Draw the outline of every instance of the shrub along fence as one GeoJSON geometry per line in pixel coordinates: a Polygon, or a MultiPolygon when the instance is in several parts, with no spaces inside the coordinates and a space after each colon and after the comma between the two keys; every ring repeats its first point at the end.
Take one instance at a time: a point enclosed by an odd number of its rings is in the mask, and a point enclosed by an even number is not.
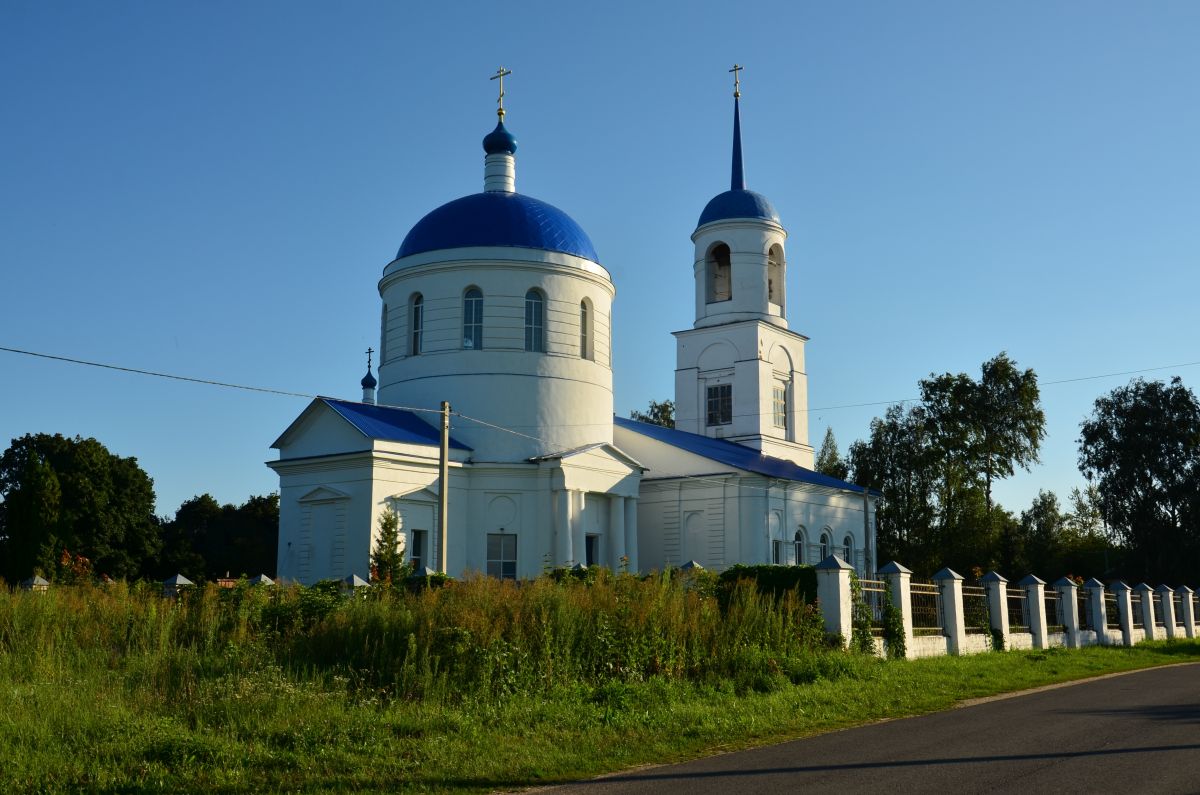
{"type": "MultiPolygon", "coordinates": [[[[1091,645],[1131,646],[1144,640],[1199,637],[1200,603],[1195,592],[1187,586],[1154,588],[1144,583],[1132,588],[1121,581],[1106,585],[1094,578],[1081,585],[1065,577],[1049,585],[1032,574],[1013,584],[996,572],[990,572],[976,585],[964,585],[962,576],[947,567],[934,575],[930,583],[914,581],[910,570],[894,561],[879,569],[880,582],[885,584],[888,601],[899,613],[899,620],[882,623],[882,637],[874,646],[880,655],[919,657],[982,652],[991,649],[1041,649],[1053,647],[1078,648],[1091,645]]],[[[853,635],[853,620],[856,598],[877,613],[878,599],[865,589],[852,587],[852,567],[838,556],[830,556],[815,566],[818,596],[826,631],[849,642],[853,635]]]]}

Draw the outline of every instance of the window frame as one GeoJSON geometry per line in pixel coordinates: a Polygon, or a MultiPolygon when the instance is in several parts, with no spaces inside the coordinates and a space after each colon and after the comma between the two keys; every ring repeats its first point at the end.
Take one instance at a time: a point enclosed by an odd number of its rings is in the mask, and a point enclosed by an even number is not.
{"type": "Polygon", "coordinates": [[[463,350],[482,350],[484,345],[483,328],[484,296],[480,288],[473,286],[463,292],[463,350]]]}
{"type": "Polygon", "coordinates": [[[409,356],[419,356],[423,352],[424,322],[424,302],[423,295],[419,292],[412,295],[409,304],[410,315],[409,322],[409,356]]]}
{"type": "Polygon", "coordinates": [[[594,360],[593,323],[593,315],[591,302],[585,298],[580,302],[580,359],[594,360]]]}
{"type": "Polygon", "coordinates": [[[428,531],[420,529],[414,529],[409,531],[409,547],[407,556],[414,572],[418,572],[428,564],[428,553],[423,548],[427,546],[428,536],[428,531]]]}
{"type": "Polygon", "coordinates": [[[487,576],[502,580],[517,580],[517,536],[512,533],[488,533],[486,537],[485,562],[485,571],[487,576]],[[505,555],[511,551],[511,558],[505,555]],[[493,541],[497,543],[493,550],[493,541]],[[504,549],[511,545],[511,550],[504,549]]]}
{"type": "Polygon", "coordinates": [[[731,425],[733,412],[732,407],[732,383],[717,383],[715,384],[706,384],[705,400],[706,410],[706,427],[718,427],[731,425]]]}
{"type": "Polygon", "coordinates": [[[526,352],[546,353],[546,297],[539,289],[531,288],[525,293],[525,320],[524,325],[525,335],[524,348],[526,352]]]}
{"type": "Polygon", "coordinates": [[[788,431],[788,403],[789,391],[787,382],[776,380],[773,385],[772,394],[772,414],[774,427],[784,431],[788,431]]]}

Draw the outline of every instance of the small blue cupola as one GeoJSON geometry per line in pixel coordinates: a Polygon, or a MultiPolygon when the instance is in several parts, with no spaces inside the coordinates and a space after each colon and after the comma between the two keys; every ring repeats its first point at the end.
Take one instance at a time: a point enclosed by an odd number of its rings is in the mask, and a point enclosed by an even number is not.
{"type": "Polygon", "coordinates": [[[517,150],[517,139],[506,128],[502,120],[497,123],[497,127],[483,138],[483,147],[487,155],[499,155],[503,154],[514,155],[517,150]]]}
{"type": "Polygon", "coordinates": [[[363,403],[373,404],[376,402],[375,397],[375,392],[377,385],[377,381],[372,372],[372,360],[373,348],[368,348],[367,352],[368,358],[367,370],[366,375],[362,378],[360,383],[363,391],[363,403]]]}

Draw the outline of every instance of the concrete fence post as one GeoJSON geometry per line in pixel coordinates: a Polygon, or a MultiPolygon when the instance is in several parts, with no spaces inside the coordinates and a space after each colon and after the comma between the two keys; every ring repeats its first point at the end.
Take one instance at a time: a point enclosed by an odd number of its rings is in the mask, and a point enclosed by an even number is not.
{"type": "Polygon", "coordinates": [[[1078,604],[1076,595],[1078,586],[1071,580],[1064,576],[1053,584],[1059,596],[1060,606],[1066,638],[1066,644],[1068,648],[1080,648],[1082,644],[1080,633],[1080,623],[1078,613],[1078,604]]]}
{"type": "Polygon", "coordinates": [[[1110,643],[1107,632],[1107,609],[1104,596],[1104,584],[1093,577],[1084,584],[1084,588],[1087,593],[1087,600],[1092,626],[1096,633],[1098,643],[1105,645],[1110,643]]]}
{"type": "Polygon", "coordinates": [[[849,644],[852,633],[852,598],[850,576],[854,567],[836,555],[831,555],[814,566],[817,577],[817,593],[825,624],[825,630],[828,634],[839,637],[843,648],[849,644]]]}
{"type": "MultiPolygon", "coordinates": [[[[911,587],[911,570],[893,561],[880,568],[878,573],[887,581],[891,600],[894,606],[900,611],[902,623],[903,638],[908,657],[913,655],[914,638],[912,616],[911,587]]],[[[888,649],[888,655],[892,657],[892,650],[888,649]]]]}
{"type": "Polygon", "coordinates": [[[1163,620],[1167,639],[1174,639],[1178,634],[1173,601],[1174,589],[1161,583],[1155,590],[1160,600],[1163,620]]]}
{"type": "Polygon", "coordinates": [[[949,568],[944,568],[931,577],[939,589],[942,612],[943,633],[949,638],[949,653],[955,655],[964,653],[966,645],[966,636],[963,597],[963,577],[949,568]]]}
{"type": "Polygon", "coordinates": [[[1195,608],[1193,600],[1193,590],[1184,584],[1175,590],[1181,597],[1181,619],[1185,636],[1190,639],[1196,637],[1195,630],[1195,608]]]}
{"type": "Polygon", "coordinates": [[[1009,621],[1007,591],[1007,580],[996,571],[992,571],[982,577],[981,581],[985,587],[987,596],[990,622],[994,638],[998,639],[1001,649],[1010,649],[1009,632],[1009,621]]]}
{"type": "Polygon", "coordinates": [[[1153,601],[1153,589],[1147,584],[1143,582],[1134,587],[1133,591],[1140,594],[1141,598],[1141,617],[1143,625],[1144,640],[1153,640],[1155,635],[1155,613],[1153,601]]]}
{"type": "Polygon", "coordinates": [[[1048,648],[1049,644],[1044,595],[1045,582],[1031,573],[1017,584],[1025,589],[1030,630],[1033,648],[1042,649],[1048,648]]]}
{"type": "Polygon", "coordinates": [[[1131,593],[1132,589],[1125,583],[1118,581],[1110,584],[1109,589],[1115,593],[1117,598],[1117,606],[1119,623],[1122,634],[1122,642],[1124,646],[1129,647],[1133,645],[1132,633],[1133,627],[1133,617],[1131,593]]]}

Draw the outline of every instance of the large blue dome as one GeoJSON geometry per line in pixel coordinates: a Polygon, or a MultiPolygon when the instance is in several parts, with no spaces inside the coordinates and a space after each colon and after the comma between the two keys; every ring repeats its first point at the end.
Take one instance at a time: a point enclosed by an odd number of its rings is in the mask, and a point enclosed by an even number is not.
{"type": "Polygon", "coordinates": [[[521,194],[505,192],[486,192],[466,196],[443,205],[429,213],[414,226],[402,242],[397,258],[431,251],[464,247],[516,247],[547,250],[573,255],[599,263],[598,257],[590,240],[581,227],[565,213],[549,204],[521,194]]]}
{"type": "Polygon", "coordinates": [[[745,189],[734,189],[717,195],[706,205],[697,223],[697,227],[719,220],[748,219],[763,219],[778,223],[780,219],[775,209],[765,196],[745,189]]]}

